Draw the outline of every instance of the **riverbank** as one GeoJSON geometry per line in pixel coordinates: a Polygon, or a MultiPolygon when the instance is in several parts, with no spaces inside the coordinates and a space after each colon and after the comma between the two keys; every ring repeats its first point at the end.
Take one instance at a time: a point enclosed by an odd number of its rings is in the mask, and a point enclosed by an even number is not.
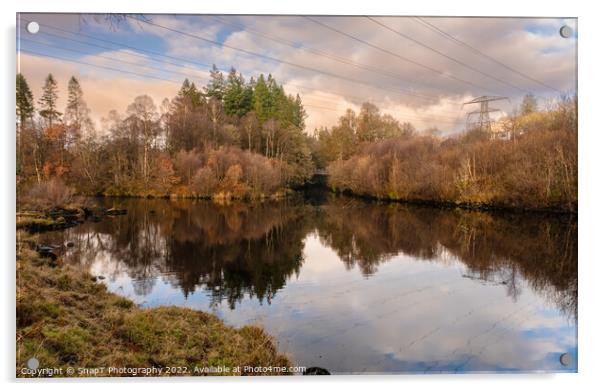
{"type": "MultiPolygon", "coordinates": [[[[278,352],[272,338],[259,327],[249,326],[238,328],[227,326],[216,316],[199,311],[173,306],[143,309],[126,298],[110,293],[96,277],[62,262],[61,258],[41,257],[36,250],[36,238],[19,229],[17,233],[17,354],[16,371],[18,377],[29,377],[21,372],[30,358],[35,357],[43,368],[62,368],[63,377],[69,367],[100,367],[147,368],[188,367],[187,375],[201,375],[206,373],[190,373],[194,367],[287,367],[292,365],[286,356],[278,352]]],[[[266,374],[270,373],[216,373],[229,375],[266,374]]],[[[132,375],[126,371],[122,376],[132,375]]]]}
{"type": "Polygon", "coordinates": [[[367,194],[360,194],[347,190],[341,190],[334,188],[330,188],[329,191],[337,196],[342,195],[370,202],[406,204],[416,206],[422,206],[441,209],[459,209],[488,212],[530,213],[536,213],[556,215],[566,215],[577,216],[578,212],[577,203],[570,208],[540,207],[533,207],[514,205],[508,205],[491,203],[475,202],[448,201],[432,199],[421,199],[381,197],[367,194]]]}
{"type": "Polygon", "coordinates": [[[169,193],[145,192],[117,193],[105,193],[97,195],[87,195],[90,197],[125,198],[145,198],[176,199],[211,200],[217,202],[244,201],[255,201],[259,202],[269,200],[279,200],[290,196],[294,191],[289,188],[285,188],[269,194],[261,193],[239,193],[228,191],[222,191],[209,195],[205,195],[192,192],[186,189],[178,189],[177,191],[169,193]]]}

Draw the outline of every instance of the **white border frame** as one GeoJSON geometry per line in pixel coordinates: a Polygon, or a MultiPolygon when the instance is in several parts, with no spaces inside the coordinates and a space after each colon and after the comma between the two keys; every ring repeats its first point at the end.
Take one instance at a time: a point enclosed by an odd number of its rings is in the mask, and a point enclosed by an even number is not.
{"type": "Polygon", "coordinates": [[[548,0],[544,2],[533,2],[510,0],[491,2],[463,0],[445,1],[416,1],[412,2],[377,0],[364,1],[342,0],[327,2],[323,0],[306,0],[299,2],[271,0],[267,1],[221,0],[216,2],[171,0],[161,5],[113,0],[104,0],[99,3],[70,2],[65,0],[23,0],[17,4],[3,1],[1,13],[5,51],[2,64],[3,95],[1,140],[0,183],[4,183],[1,226],[2,230],[0,247],[3,251],[2,296],[3,314],[0,324],[5,350],[0,361],[3,382],[19,383],[18,388],[73,389],[85,388],[104,390],[108,381],[112,387],[133,387],[132,382],[143,382],[145,387],[157,389],[176,382],[178,386],[205,387],[267,388],[300,390],[309,387],[344,387],[352,390],[365,388],[369,381],[379,387],[412,389],[418,387],[429,389],[460,390],[506,390],[518,387],[544,387],[548,390],[589,388],[601,383],[598,377],[601,319],[597,277],[602,275],[601,263],[597,246],[602,195],[598,167],[602,168],[602,132],[599,128],[598,94],[601,90],[599,75],[602,65],[600,59],[600,14],[595,8],[595,2],[548,0]],[[405,15],[579,17],[579,98],[581,105],[579,112],[579,324],[579,373],[548,375],[407,375],[312,377],[290,379],[117,379],[51,380],[42,382],[14,380],[15,346],[15,245],[15,154],[14,115],[16,58],[15,53],[15,26],[16,12],[101,12],[299,14],[380,14],[405,15]]]}

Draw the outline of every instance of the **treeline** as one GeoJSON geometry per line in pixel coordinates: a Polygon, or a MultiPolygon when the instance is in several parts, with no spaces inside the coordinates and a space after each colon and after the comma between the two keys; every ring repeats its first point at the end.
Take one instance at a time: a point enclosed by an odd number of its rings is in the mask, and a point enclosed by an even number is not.
{"type": "Polygon", "coordinates": [[[476,206],[577,211],[577,98],[562,99],[547,111],[537,111],[532,97],[526,96],[520,113],[501,122],[503,139],[493,139],[490,132],[473,129],[457,136],[444,139],[436,136],[434,131],[418,134],[408,131],[390,136],[386,133],[389,119],[376,113],[371,115],[371,122],[380,125],[367,127],[376,135],[366,141],[365,112],[356,117],[352,111],[340,118],[338,125],[319,134],[319,145],[328,151],[320,156],[326,157],[330,186],[336,190],[379,199],[458,204],[476,206]]]}
{"type": "Polygon", "coordinates": [[[126,196],[160,196],[253,199],[283,195],[289,189],[305,183],[316,169],[328,169],[330,188],[372,198],[474,206],[575,211],[577,206],[577,97],[562,99],[546,110],[538,110],[535,97],[525,96],[519,113],[496,123],[495,132],[472,129],[453,137],[441,138],[436,127],[418,133],[411,123],[401,122],[369,103],[364,103],[358,113],[348,109],[335,126],[318,129],[310,136],[304,131],[306,114],[299,96],[288,95],[272,76],[252,78],[247,82],[233,67],[227,76],[214,67],[207,85],[201,88],[186,79],[174,99],[164,99],[158,107],[148,95],[136,97],[123,114],[112,110],[102,122],[103,132],[94,129],[79,81],[73,76],[68,83],[68,102],[63,114],[57,110],[58,86],[52,75],[48,75],[37,105],[23,74],[17,75],[17,186],[27,200],[27,192],[38,194],[72,194],[60,189],[59,183],[66,183],[78,193],[126,196]]]}
{"type": "Polygon", "coordinates": [[[282,194],[286,189],[303,183],[313,172],[308,138],[304,132],[306,114],[299,96],[288,95],[272,76],[260,76],[247,82],[233,67],[226,77],[214,66],[208,84],[201,89],[188,80],[184,81],[177,95],[172,100],[166,99],[158,106],[148,95],[137,96],[123,114],[112,110],[103,121],[103,133],[95,129],[78,80],[73,76],[68,83],[68,102],[63,114],[57,109],[58,85],[51,73],[46,79],[42,95],[36,104],[24,75],[17,74],[17,179],[18,189],[31,187],[35,183],[39,187],[51,180],[59,179],[83,194],[244,198],[258,198],[282,194]]]}
{"type": "Polygon", "coordinates": [[[359,146],[388,139],[395,139],[408,138],[416,134],[416,129],[412,124],[407,122],[401,123],[388,114],[382,114],[375,104],[365,102],[357,115],[352,109],[347,109],[344,115],[339,118],[338,124],[330,128],[323,127],[316,131],[313,146],[314,162],[318,168],[324,168],[334,161],[347,160],[358,151],[359,146]]]}

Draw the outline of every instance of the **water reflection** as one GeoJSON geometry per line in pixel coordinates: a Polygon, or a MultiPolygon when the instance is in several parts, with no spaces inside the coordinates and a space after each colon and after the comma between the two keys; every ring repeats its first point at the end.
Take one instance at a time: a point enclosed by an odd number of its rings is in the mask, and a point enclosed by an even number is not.
{"type": "Polygon", "coordinates": [[[277,338],[280,347],[301,365],[325,367],[334,372],[383,372],[576,370],[576,362],[565,368],[558,363],[558,356],[565,352],[576,354],[577,269],[577,222],[570,218],[495,214],[368,203],[354,199],[327,197],[322,203],[297,200],[258,204],[215,205],[209,202],[154,200],[102,200],[113,206],[128,208],[128,214],[78,226],[67,231],[47,234],[46,241],[73,241],[75,245],[65,255],[68,259],[106,277],[109,288],[148,306],[175,304],[212,311],[232,324],[260,323],[277,338]]]}
{"type": "Polygon", "coordinates": [[[516,279],[523,278],[536,290],[557,304],[565,313],[576,316],[577,302],[577,221],[567,217],[545,217],[541,215],[499,214],[458,210],[454,211],[393,205],[377,205],[356,200],[348,200],[324,206],[324,218],[319,221],[318,229],[324,244],[334,249],[349,269],[357,265],[366,276],[376,273],[378,266],[400,252],[418,259],[441,261],[450,254],[464,263],[470,272],[465,277],[505,285],[509,295],[515,297],[521,292],[516,279]]]}

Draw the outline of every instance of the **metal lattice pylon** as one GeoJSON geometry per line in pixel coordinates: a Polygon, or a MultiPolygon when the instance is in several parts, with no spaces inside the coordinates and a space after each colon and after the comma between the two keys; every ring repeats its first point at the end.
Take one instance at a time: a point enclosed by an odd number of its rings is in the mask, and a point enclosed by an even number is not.
{"type": "Polygon", "coordinates": [[[489,107],[489,102],[493,101],[506,100],[509,98],[501,96],[480,96],[470,101],[463,103],[463,107],[468,104],[480,104],[480,110],[477,110],[467,113],[466,126],[467,130],[477,126],[482,131],[491,132],[491,124],[492,122],[489,114],[492,112],[497,112],[501,110],[489,107]],[[475,115],[478,115],[478,119],[474,119],[475,115]]]}

